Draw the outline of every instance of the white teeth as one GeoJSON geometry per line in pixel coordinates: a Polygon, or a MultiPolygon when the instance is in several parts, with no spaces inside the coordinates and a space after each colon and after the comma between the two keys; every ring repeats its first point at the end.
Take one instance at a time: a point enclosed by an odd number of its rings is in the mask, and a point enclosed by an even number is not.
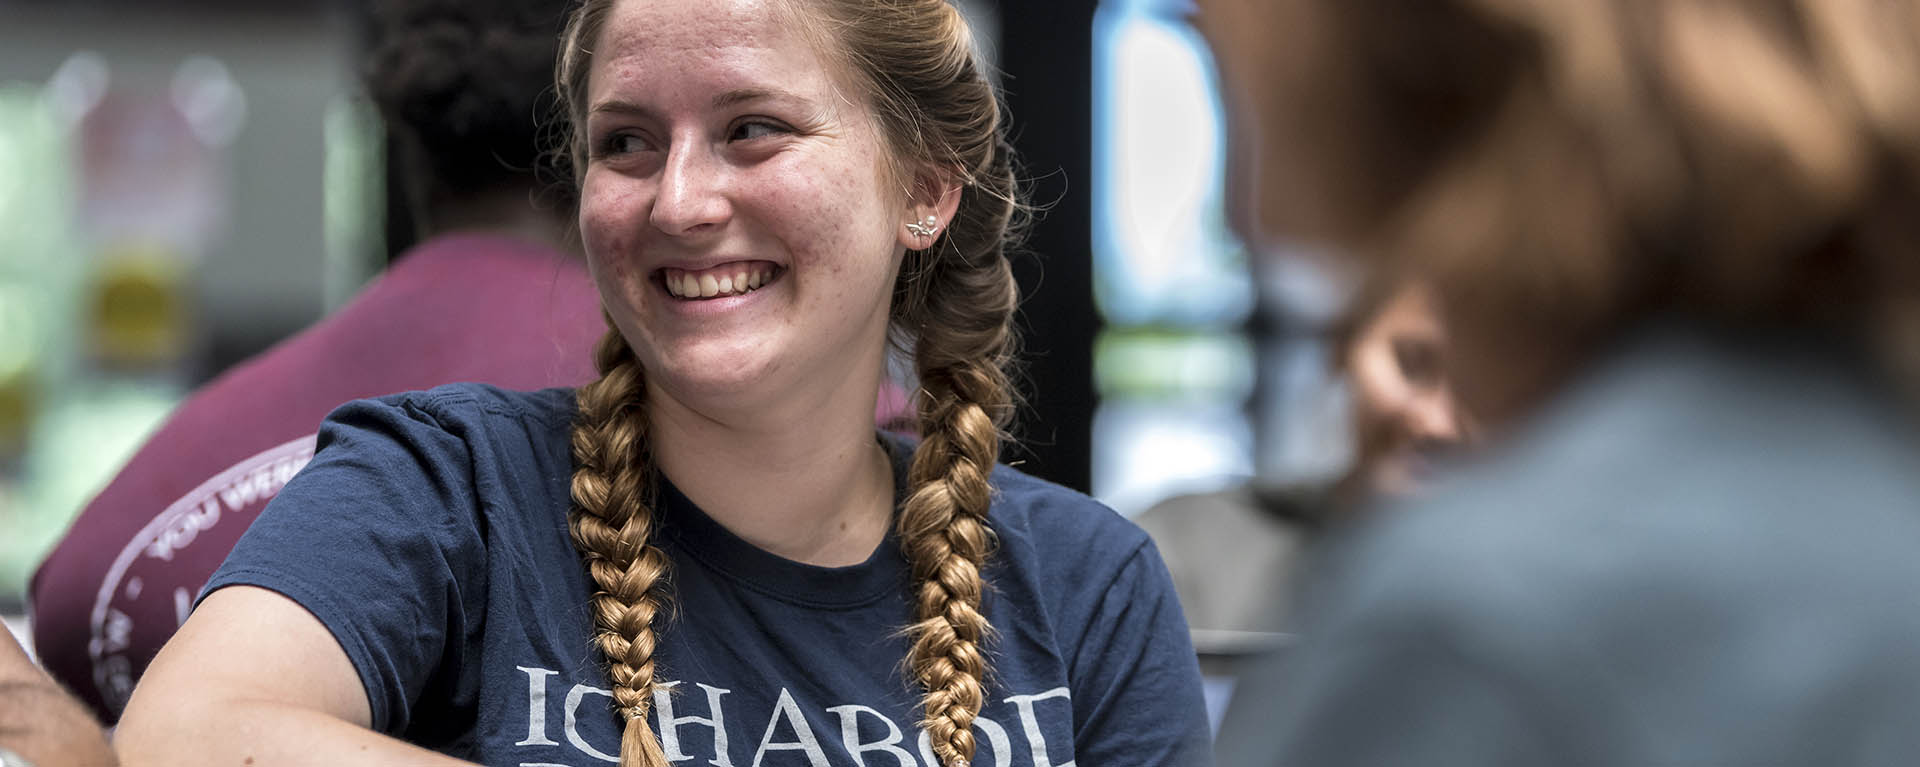
{"type": "Polygon", "coordinates": [[[762,268],[747,267],[728,274],[697,274],[676,269],[665,270],[662,281],[669,294],[675,297],[689,299],[738,296],[751,292],[772,281],[774,271],[762,268]]]}

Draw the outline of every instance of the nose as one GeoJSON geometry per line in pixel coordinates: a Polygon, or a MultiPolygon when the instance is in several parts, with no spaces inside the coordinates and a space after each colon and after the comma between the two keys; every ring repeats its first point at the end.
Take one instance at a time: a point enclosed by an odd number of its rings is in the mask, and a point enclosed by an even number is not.
{"type": "Polygon", "coordinates": [[[1436,395],[1432,396],[1422,396],[1409,403],[1407,417],[1410,434],[1417,442],[1451,443],[1462,441],[1466,437],[1464,424],[1455,404],[1448,397],[1436,395]]]}
{"type": "Polygon", "coordinates": [[[724,192],[725,168],[702,143],[681,141],[671,149],[661,173],[656,195],[649,217],[650,223],[659,230],[673,236],[690,236],[718,229],[730,218],[730,204],[724,192]]]}

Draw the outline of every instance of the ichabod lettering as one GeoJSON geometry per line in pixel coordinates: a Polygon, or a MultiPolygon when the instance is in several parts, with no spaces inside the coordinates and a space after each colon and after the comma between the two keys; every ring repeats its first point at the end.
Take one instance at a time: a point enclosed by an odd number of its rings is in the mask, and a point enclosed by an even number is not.
{"type": "Polygon", "coordinates": [[[770,751],[796,750],[805,752],[814,767],[829,767],[826,757],[808,723],[789,691],[783,687],[776,705],[753,761],[753,767],[760,767],[765,754],[770,751]],[[790,742],[774,743],[773,739],[782,719],[786,720],[794,731],[796,740],[790,742]]]}
{"type": "MultiPolygon", "coordinates": [[[[1039,723],[1035,708],[1037,702],[1056,698],[1070,704],[1069,690],[1065,687],[1059,687],[1041,693],[1030,695],[1017,695],[1006,698],[1005,702],[1012,704],[1017,708],[1024,731],[1032,751],[1033,764],[1037,767],[1056,767],[1049,756],[1044,735],[1039,723]]],[[[1075,761],[1068,760],[1057,767],[1075,767],[1075,761]]]]}
{"type": "Polygon", "coordinates": [[[898,725],[878,710],[863,705],[849,704],[826,709],[840,718],[842,741],[846,749],[853,757],[857,767],[868,767],[867,752],[883,752],[894,757],[899,767],[918,767],[912,753],[896,745],[903,740],[903,735],[898,725]],[[862,743],[859,734],[859,716],[863,713],[871,714],[888,730],[885,739],[872,743],[862,743]]]}
{"type": "Polygon", "coordinates": [[[558,746],[558,743],[548,738],[546,734],[546,679],[558,673],[547,669],[516,666],[517,670],[525,672],[529,678],[528,709],[529,713],[527,738],[514,744],[518,746],[558,746]]]}
{"type": "Polygon", "coordinates": [[[606,762],[615,763],[619,761],[617,757],[595,748],[586,742],[579,733],[578,724],[578,711],[585,696],[589,694],[611,698],[611,691],[577,683],[569,693],[565,703],[564,731],[569,743],[587,755],[606,762]]]}
{"type": "Polygon", "coordinates": [[[730,758],[721,697],[731,691],[697,683],[706,693],[710,718],[691,715],[678,717],[674,715],[672,689],[680,682],[668,682],[657,685],[654,691],[657,731],[665,757],[672,763],[694,758],[682,752],[678,728],[683,724],[698,724],[708,726],[713,732],[713,752],[718,756],[708,762],[715,767],[733,767],[730,758]]]}
{"type": "MultiPolygon", "coordinates": [[[[790,689],[780,688],[750,765],[798,763],[800,756],[782,757],[774,752],[800,752],[810,767],[919,767],[938,764],[927,733],[872,706],[849,703],[823,709],[837,721],[839,746],[824,747],[806,711],[790,689]]],[[[725,706],[729,699],[741,705],[736,691],[697,682],[661,681],[653,690],[652,722],[667,762],[678,765],[691,762],[716,767],[734,767],[725,706]]],[[[1059,728],[1072,717],[1071,692],[1064,686],[1032,694],[1014,695],[998,700],[1017,714],[1025,745],[1014,744],[1011,729],[986,716],[976,717],[974,725],[979,764],[1006,767],[1016,764],[1040,767],[1076,767],[1071,738],[1062,736],[1059,728]],[[1055,734],[1054,743],[1047,741],[1049,730],[1055,734]]],[[[606,730],[594,726],[593,736],[605,743],[589,743],[581,728],[582,717],[606,717],[611,691],[586,684],[574,684],[565,696],[562,738],[556,739],[549,728],[552,686],[561,672],[536,666],[514,666],[527,677],[527,732],[514,746],[525,748],[558,747],[603,763],[618,764],[618,741],[607,741],[606,730]]],[[[538,761],[520,762],[521,767],[547,765],[556,759],[542,750],[524,753],[538,761]]]]}

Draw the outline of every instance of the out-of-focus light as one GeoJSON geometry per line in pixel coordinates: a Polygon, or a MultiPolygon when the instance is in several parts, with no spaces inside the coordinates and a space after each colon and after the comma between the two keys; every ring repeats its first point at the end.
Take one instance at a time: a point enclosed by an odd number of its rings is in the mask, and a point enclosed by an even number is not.
{"type": "Polygon", "coordinates": [[[1253,474],[1253,432],[1244,414],[1237,405],[1199,403],[1161,404],[1106,402],[1097,410],[1093,426],[1092,495],[1128,517],[1174,494],[1215,490],[1244,481],[1253,474]]]}
{"type": "Polygon", "coordinates": [[[35,349],[41,337],[40,316],[45,310],[35,290],[25,284],[0,282],[0,380],[24,373],[35,358],[35,349]]]}
{"type": "Polygon", "coordinates": [[[370,105],[360,100],[338,96],[327,104],[323,120],[324,159],[323,170],[323,233],[325,248],[323,275],[323,303],[330,309],[342,305],[381,269],[380,261],[385,251],[381,217],[385,206],[381,122],[370,105]]]}
{"type": "Polygon", "coordinates": [[[9,221],[9,213],[13,203],[21,194],[21,188],[26,183],[24,162],[21,156],[21,142],[8,131],[0,130],[0,222],[9,221]]]}
{"type": "Polygon", "coordinates": [[[1242,402],[1253,392],[1255,363],[1252,343],[1240,334],[1216,332],[1181,332],[1147,329],[1119,329],[1102,332],[1096,342],[1094,359],[1096,388],[1103,398],[1242,402]]]}
{"type": "Polygon", "coordinates": [[[1096,293],[1102,312],[1113,322],[1124,324],[1168,323],[1211,326],[1233,325],[1250,312],[1254,290],[1246,276],[1244,254],[1226,226],[1220,191],[1224,176],[1224,128],[1205,44],[1185,22],[1147,10],[1117,6],[1103,9],[1095,27],[1103,42],[1096,67],[1094,136],[1096,293]]]}
{"type": "Polygon", "coordinates": [[[50,111],[62,126],[70,127],[77,126],[83,117],[97,106],[105,96],[110,80],[110,72],[106,59],[95,51],[81,50],[70,55],[55,72],[46,85],[45,95],[50,111]]]}
{"type": "Polygon", "coordinates": [[[232,77],[227,67],[218,60],[207,56],[194,56],[185,60],[176,71],[172,85],[173,102],[185,117],[198,137],[209,146],[217,147],[229,145],[243,128],[247,117],[246,95],[232,77]]]}

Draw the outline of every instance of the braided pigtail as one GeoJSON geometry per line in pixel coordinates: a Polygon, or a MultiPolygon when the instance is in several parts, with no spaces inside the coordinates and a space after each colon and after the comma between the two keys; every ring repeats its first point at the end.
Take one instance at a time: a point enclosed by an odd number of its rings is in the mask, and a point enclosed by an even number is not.
{"type": "Polygon", "coordinates": [[[577,391],[578,413],[570,438],[575,467],[571,483],[573,507],[568,520],[572,537],[598,589],[590,601],[597,627],[596,641],[609,661],[613,700],[626,720],[620,752],[620,767],[667,767],[665,756],[646,719],[655,684],[653,620],[663,606],[669,560],[662,550],[648,543],[654,518],[649,507],[650,473],[647,468],[643,371],[618,329],[610,329],[596,347],[596,362],[602,377],[577,391]]]}
{"type": "Polygon", "coordinates": [[[893,148],[898,172],[911,196],[925,201],[950,183],[962,186],[955,215],[924,248],[907,252],[893,298],[894,343],[911,354],[920,387],[917,424],[923,437],[909,470],[909,492],[897,522],[902,549],[911,566],[914,620],[905,630],[911,641],[906,666],[923,688],[921,725],[941,766],[970,764],[976,749],[972,728],[986,699],[991,628],[982,608],[985,568],[995,537],[987,518],[993,493],[989,481],[1016,398],[1008,374],[1016,343],[1012,319],[1018,293],[1006,252],[1021,228],[1016,220],[1024,214],[998,98],[976,56],[971,33],[963,17],[945,0],[841,0],[820,3],[841,23],[831,31],[854,71],[867,80],[876,114],[893,148]]]}
{"type": "Polygon", "coordinates": [[[908,631],[913,640],[907,664],[924,688],[922,722],[941,765],[969,764],[975,748],[972,726],[984,702],[983,682],[989,666],[983,645],[991,629],[981,609],[984,586],[982,571],[994,538],[986,518],[992,497],[988,478],[999,456],[1000,429],[1011,409],[1011,387],[1002,366],[1012,341],[1011,317],[1016,291],[1006,260],[997,258],[980,265],[956,264],[940,271],[941,289],[930,291],[916,351],[916,367],[921,384],[920,425],[924,438],[915,454],[909,476],[911,490],[899,520],[901,543],[912,568],[915,621],[908,631]]]}
{"type": "MultiPolygon", "coordinates": [[[[665,604],[669,558],[649,542],[653,526],[643,370],[625,339],[609,320],[609,330],[595,348],[596,365],[602,377],[577,391],[578,412],[570,440],[575,466],[571,484],[570,533],[598,589],[590,600],[597,628],[596,640],[608,660],[614,703],[625,721],[619,754],[619,767],[667,767],[668,761],[646,718],[655,691],[654,620],[665,604]]],[[[615,3],[610,0],[589,0],[573,10],[564,32],[555,69],[555,93],[564,121],[558,125],[556,154],[569,166],[577,185],[586,168],[584,136],[586,91],[592,55],[615,3]]]]}
{"type": "Polygon", "coordinates": [[[1014,393],[1008,374],[1016,344],[1013,317],[1019,291],[1004,252],[1012,218],[1019,210],[1009,148],[996,138],[986,167],[970,169],[974,184],[965,190],[952,226],[929,250],[912,253],[899,298],[904,327],[913,328],[913,361],[920,385],[919,426],[924,439],[916,450],[909,474],[909,493],[898,523],[903,549],[912,568],[915,617],[908,666],[924,688],[921,723],[941,765],[970,764],[975,748],[972,727],[985,700],[984,683],[990,668],[984,645],[992,630],[982,610],[983,570],[995,537],[987,519],[991,500],[990,474],[998,460],[1002,431],[1014,411],[1014,393]]]}

